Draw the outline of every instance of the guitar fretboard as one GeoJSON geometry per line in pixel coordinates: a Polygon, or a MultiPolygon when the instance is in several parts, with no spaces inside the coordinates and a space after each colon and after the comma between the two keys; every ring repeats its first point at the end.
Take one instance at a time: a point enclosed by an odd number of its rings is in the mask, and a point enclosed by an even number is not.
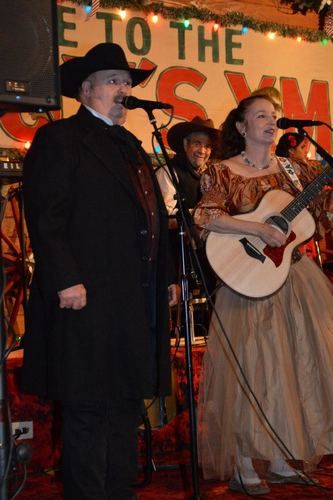
{"type": "Polygon", "coordinates": [[[289,222],[293,220],[302,210],[308,206],[310,202],[314,200],[318,194],[322,191],[323,187],[329,183],[332,177],[333,173],[333,169],[329,166],[313,181],[291,202],[281,211],[282,214],[289,222]]]}

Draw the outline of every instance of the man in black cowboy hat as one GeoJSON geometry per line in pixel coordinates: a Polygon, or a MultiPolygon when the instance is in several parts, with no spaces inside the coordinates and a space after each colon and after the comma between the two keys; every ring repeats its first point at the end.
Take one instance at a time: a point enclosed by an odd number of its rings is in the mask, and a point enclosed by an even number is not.
{"type": "Polygon", "coordinates": [[[136,454],[136,432],[143,398],[151,399],[155,394],[168,394],[170,387],[168,321],[168,291],[175,303],[175,286],[169,284],[166,268],[167,213],[149,159],[137,138],[121,126],[127,116],[121,100],[131,93],[131,89],[149,76],[150,71],[130,68],[121,46],[111,43],[102,43],[90,49],[84,57],[76,57],[61,65],[62,94],[81,102],[78,113],[72,117],[51,123],[39,129],[25,160],[23,182],[26,217],[36,264],[30,295],[27,328],[24,343],[24,390],[63,402],[63,476],[65,497],[71,500],[122,500],[136,498],[129,487],[135,478],[136,454]]]}
{"type": "MultiPolygon", "coordinates": [[[[195,116],[191,121],[178,123],[169,129],[167,136],[168,144],[176,154],[170,161],[178,181],[181,196],[190,210],[194,208],[200,199],[201,195],[200,188],[200,178],[203,172],[207,167],[207,161],[217,156],[219,135],[220,131],[214,128],[213,120],[195,116]]],[[[175,266],[179,268],[179,239],[176,219],[173,217],[177,211],[175,195],[176,190],[167,167],[163,166],[158,169],[156,174],[169,215],[170,241],[175,266]]],[[[211,293],[215,287],[215,278],[203,250],[199,252],[201,266],[205,275],[206,286],[211,293]]],[[[189,254],[191,265],[190,276],[194,277],[194,287],[202,286],[202,281],[194,259],[189,254]]]]}

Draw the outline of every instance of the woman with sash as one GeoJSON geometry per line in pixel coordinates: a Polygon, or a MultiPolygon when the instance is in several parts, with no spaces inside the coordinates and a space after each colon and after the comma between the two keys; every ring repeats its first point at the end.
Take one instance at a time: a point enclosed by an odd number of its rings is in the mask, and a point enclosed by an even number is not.
{"type": "MultiPolygon", "coordinates": [[[[212,315],[207,346],[204,358],[199,396],[199,455],[205,478],[230,479],[230,489],[253,495],[268,494],[270,483],[316,484],[308,474],[324,455],[333,452],[333,307],[332,286],[316,264],[294,248],[289,273],[283,285],[268,296],[254,298],[238,292],[222,283],[216,295],[216,313],[212,315]],[[303,461],[305,468],[301,471],[294,467],[294,459],[303,461]]],[[[273,102],[268,97],[252,96],[243,100],[230,113],[222,126],[221,139],[222,160],[214,162],[202,176],[201,185],[203,196],[195,211],[195,219],[204,236],[211,232],[260,238],[271,249],[283,249],[287,242],[287,235],[274,224],[264,221],[239,219],[232,216],[253,212],[270,190],[280,190],[296,197],[318,174],[310,168],[298,176],[295,170],[296,164],[271,153],[277,134],[277,113],[273,102]]],[[[255,293],[259,283],[254,281],[251,285],[255,293]]]]}

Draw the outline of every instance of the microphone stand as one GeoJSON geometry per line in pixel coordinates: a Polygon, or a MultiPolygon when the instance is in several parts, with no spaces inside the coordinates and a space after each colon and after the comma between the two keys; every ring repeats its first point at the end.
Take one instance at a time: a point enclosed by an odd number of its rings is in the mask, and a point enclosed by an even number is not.
{"type": "MultiPolygon", "coordinates": [[[[326,161],[332,170],[333,166],[333,157],[316,142],[301,125],[298,127],[298,133],[303,136],[307,138],[316,148],[316,150],[325,161],[326,161]]],[[[317,261],[321,269],[323,270],[323,265],[319,247],[318,240],[314,239],[315,246],[317,254],[317,261]]],[[[328,128],[332,129],[328,124],[324,123],[328,128]]]]}
{"type": "MultiPolygon", "coordinates": [[[[303,136],[307,138],[316,148],[317,152],[319,152],[320,156],[329,164],[332,169],[333,165],[333,157],[316,142],[301,125],[298,127],[298,133],[303,136]]],[[[325,125],[332,130],[332,128],[327,124],[323,124],[325,125]]]]}
{"type": "Polygon", "coordinates": [[[187,391],[189,410],[190,433],[191,449],[191,461],[192,477],[193,499],[200,500],[199,472],[197,440],[196,419],[193,384],[192,354],[191,347],[189,292],[188,279],[186,270],[185,249],[185,235],[187,234],[193,249],[200,247],[202,243],[194,225],[193,219],[184,201],[175,172],[171,164],[170,159],[163,142],[162,136],[156,124],[156,120],[151,109],[144,108],[154,129],[153,135],[155,136],[160,146],[165,162],[169,169],[172,180],[176,190],[176,195],[178,211],[178,216],[179,232],[181,252],[181,294],[185,323],[185,355],[186,363],[187,391]]]}

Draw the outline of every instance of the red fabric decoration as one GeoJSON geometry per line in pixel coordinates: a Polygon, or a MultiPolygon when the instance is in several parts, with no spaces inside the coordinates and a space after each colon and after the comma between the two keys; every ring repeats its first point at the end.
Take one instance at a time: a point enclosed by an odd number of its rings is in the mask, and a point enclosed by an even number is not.
{"type": "Polygon", "coordinates": [[[288,138],[288,142],[289,140],[290,147],[295,147],[297,146],[297,142],[295,137],[293,135],[289,135],[288,138]]]}

